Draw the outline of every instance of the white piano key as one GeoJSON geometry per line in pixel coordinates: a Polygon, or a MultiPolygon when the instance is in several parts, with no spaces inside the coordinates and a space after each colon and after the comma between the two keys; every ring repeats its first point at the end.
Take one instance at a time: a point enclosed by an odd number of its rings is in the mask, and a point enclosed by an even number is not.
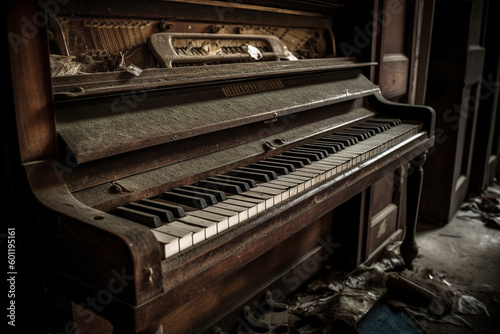
{"type": "Polygon", "coordinates": [[[151,230],[151,231],[159,243],[161,247],[162,255],[162,257],[166,258],[168,257],[176,254],[180,252],[178,238],[176,238],[167,234],[163,233],[153,230],[151,230]]]}
{"type": "Polygon", "coordinates": [[[198,243],[206,239],[205,230],[204,228],[189,224],[184,223],[179,221],[175,221],[168,224],[168,225],[179,228],[184,229],[191,232],[192,233],[193,245],[198,243]]]}
{"type": "Polygon", "coordinates": [[[187,214],[185,217],[179,218],[178,217],[177,221],[188,224],[201,227],[204,229],[205,233],[205,238],[209,238],[217,234],[217,222],[204,219],[187,214]]]}
{"type": "Polygon", "coordinates": [[[261,199],[265,201],[265,208],[268,209],[274,206],[274,196],[268,194],[257,192],[251,190],[241,194],[241,196],[254,198],[261,199]]]}
{"type": "Polygon", "coordinates": [[[219,233],[226,229],[239,223],[239,213],[234,211],[232,211],[218,207],[213,206],[209,206],[202,211],[207,212],[208,212],[216,214],[221,216],[225,216],[227,219],[227,224],[218,224],[218,233],[219,233]]]}
{"type": "Polygon", "coordinates": [[[272,185],[277,185],[286,186],[289,192],[290,192],[290,196],[294,196],[295,195],[298,193],[298,184],[302,182],[292,182],[286,179],[279,178],[276,180],[274,180],[269,183],[272,185]]]}
{"type": "Polygon", "coordinates": [[[179,247],[180,251],[181,251],[190,247],[193,245],[193,241],[192,232],[178,228],[174,226],[170,226],[167,224],[165,224],[161,226],[153,229],[155,231],[167,234],[178,238],[179,247]]]}
{"type": "Polygon", "coordinates": [[[297,193],[304,191],[304,180],[302,180],[296,179],[287,175],[280,178],[278,179],[281,180],[295,182],[296,182],[296,186],[295,186],[297,193]]]}
{"type": "Polygon", "coordinates": [[[240,202],[246,202],[255,205],[256,209],[257,209],[257,213],[263,212],[266,208],[266,204],[264,199],[255,198],[251,197],[247,197],[240,195],[233,195],[235,196],[231,196],[227,199],[242,201],[240,202]]]}
{"type": "Polygon", "coordinates": [[[273,196],[274,204],[275,205],[281,202],[282,200],[281,191],[280,191],[276,189],[265,187],[260,185],[257,187],[252,189],[253,192],[256,193],[262,193],[266,194],[271,195],[273,196]]]}
{"type": "Polygon", "coordinates": [[[260,185],[260,186],[268,188],[276,189],[276,190],[280,191],[281,195],[281,199],[282,201],[287,199],[291,196],[290,187],[288,186],[282,185],[275,183],[268,182],[266,183],[260,185]]]}
{"type": "Polygon", "coordinates": [[[229,224],[229,217],[215,213],[207,211],[205,209],[201,210],[191,211],[187,214],[190,216],[196,217],[204,220],[209,221],[216,223],[216,232],[214,233],[218,233],[218,231],[222,231],[228,228],[229,224]]]}
{"type": "Polygon", "coordinates": [[[248,219],[248,214],[247,210],[243,207],[235,206],[237,205],[228,204],[224,201],[210,207],[223,209],[235,212],[237,213],[238,221],[238,223],[248,219]]]}
{"type": "Polygon", "coordinates": [[[233,198],[229,198],[222,203],[224,203],[242,207],[244,207],[248,214],[248,218],[255,216],[258,212],[257,205],[254,203],[238,200],[233,198]]]}

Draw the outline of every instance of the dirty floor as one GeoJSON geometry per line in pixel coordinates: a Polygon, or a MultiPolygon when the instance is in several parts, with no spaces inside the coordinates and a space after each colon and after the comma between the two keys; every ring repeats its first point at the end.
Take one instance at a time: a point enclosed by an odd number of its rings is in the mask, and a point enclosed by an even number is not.
{"type": "MultiPolygon", "coordinates": [[[[500,229],[497,225],[486,222],[478,211],[464,210],[459,210],[451,221],[443,226],[430,225],[420,222],[418,226],[417,240],[419,247],[419,255],[415,262],[416,266],[431,268],[437,273],[442,274],[454,289],[476,298],[486,306],[489,315],[483,314],[462,316],[471,326],[465,327],[444,323],[438,323],[425,320],[417,320],[427,333],[431,334],[452,333],[500,333],[500,229]]],[[[494,187],[493,192],[499,189],[494,187]]]]}

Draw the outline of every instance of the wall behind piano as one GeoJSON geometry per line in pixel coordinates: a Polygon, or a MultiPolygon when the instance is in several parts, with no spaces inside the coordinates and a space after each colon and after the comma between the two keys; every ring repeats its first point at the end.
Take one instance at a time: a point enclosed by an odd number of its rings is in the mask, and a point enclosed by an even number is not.
{"type": "Polygon", "coordinates": [[[391,100],[408,103],[423,104],[424,100],[432,24],[434,0],[427,1],[421,0],[414,1],[394,0],[376,0],[372,2],[358,1],[345,2],[344,15],[335,18],[333,30],[337,41],[337,56],[354,56],[360,61],[373,61],[378,63],[367,74],[373,82],[379,85],[384,97],[391,100]]]}
{"type": "Polygon", "coordinates": [[[480,97],[480,89],[483,82],[482,76],[485,51],[483,44],[484,22],[483,18],[485,1],[479,0],[460,1],[438,0],[435,7],[435,24],[433,30],[431,56],[426,103],[436,110],[436,146],[429,154],[426,166],[428,171],[424,180],[420,211],[421,219],[434,223],[445,224],[451,219],[467,195],[473,161],[474,142],[480,97]]]}

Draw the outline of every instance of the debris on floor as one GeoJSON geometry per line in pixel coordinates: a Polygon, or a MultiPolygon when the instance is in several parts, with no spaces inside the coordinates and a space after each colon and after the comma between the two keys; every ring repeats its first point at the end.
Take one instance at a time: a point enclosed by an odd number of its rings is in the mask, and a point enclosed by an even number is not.
{"type": "Polygon", "coordinates": [[[400,273],[390,273],[387,281],[388,291],[384,298],[384,301],[395,307],[405,311],[416,319],[424,319],[429,321],[447,323],[459,326],[473,328],[462,316],[466,314],[470,315],[485,314],[489,315],[486,307],[483,303],[473,297],[456,290],[446,279],[444,275],[436,273],[431,269],[427,268],[414,268],[412,271],[406,270],[400,273]]]}
{"type": "Polygon", "coordinates": [[[500,186],[493,184],[484,190],[482,194],[480,195],[469,198],[469,200],[462,204],[456,218],[463,219],[475,219],[484,222],[488,227],[500,228],[500,186]]]}
{"type": "Polygon", "coordinates": [[[324,334],[337,332],[348,333],[373,333],[373,326],[378,327],[378,333],[393,333],[396,327],[406,333],[413,334],[427,333],[418,323],[419,319],[436,322],[441,322],[471,328],[470,324],[461,316],[465,314],[488,314],[486,306],[475,298],[456,290],[446,279],[446,276],[435,271],[431,268],[415,267],[411,270],[405,268],[403,260],[399,254],[399,243],[395,243],[386,248],[379,261],[369,266],[362,265],[353,272],[346,276],[341,272],[329,267],[325,268],[306,284],[290,296],[286,303],[278,303],[282,309],[250,316],[253,326],[243,326],[237,333],[253,333],[258,332],[269,333],[324,334]],[[383,328],[379,327],[383,323],[383,328]]]}

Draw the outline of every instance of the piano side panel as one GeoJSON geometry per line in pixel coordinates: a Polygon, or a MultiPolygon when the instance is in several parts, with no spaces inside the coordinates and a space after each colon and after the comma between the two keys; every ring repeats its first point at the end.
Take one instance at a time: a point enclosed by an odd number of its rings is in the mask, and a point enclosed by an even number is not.
{"type": "Polygon", "coordinates": [[[34,1],[24,0],[26,1],[9,1],[7,7],[7,39],[4,43],[5,54],[10,55],[10,70],[12,74],[12,88],[14,93],[14,105],[17,124],[18,131],[19,149],[22,163],[52,158],[57,155],[57,146],[51,86],[46,83],[51,82],[48,54],[46,29],[38,28],[40,23],[32,21],[41,13],[34,1]]]}
{"type": "MultiPolygon", "coordinates": [[[[43,234],[29,235],[30,241],[27,252],[34,259],[48,266],[47,270],[63,271],[71,277],[77,277],[96,289],[106,289],[117,273],[127,275],[133,282],[116,292],[114,297],[131,304],[139,304],[162,292],[160,262],[160,252],[156,240],[145,227],[96,210],[82,204],[73,197],[63,183],[59,182],[51,164],[47,162],[26,166],[28,178],[34,195],[38,201],[37,206],[42,207],[43,217],[38,217],[45,227],[43,234]]],[[[27,222],[23,229],[40,228],[37,223],[27,222]]]]}

